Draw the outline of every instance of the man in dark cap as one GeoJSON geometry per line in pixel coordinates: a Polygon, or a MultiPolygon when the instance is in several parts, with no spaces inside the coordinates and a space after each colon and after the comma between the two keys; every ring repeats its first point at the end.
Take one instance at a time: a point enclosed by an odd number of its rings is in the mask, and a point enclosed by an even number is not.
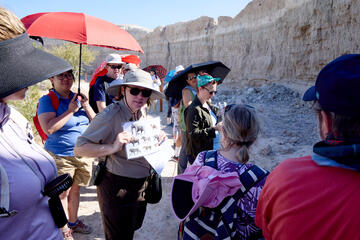
{"type": "Polygon", "coordinates": [[[352,54],[339,57],[328,64],[321,70],[316,80],[316,84],[305,92],[302,100],[309,101],[314,101],[314,106],[318,117],[321,140],[313,146],[313,155],[292,159],[288,159],[279,164],[268,177],[258,203],[255,223],[261,228],[266,239],[360,239],[360,209],[358,205],[360,201],[360,192],[358,191],[360,180],[360,113],[359,109],[360,103],[360,54],[352,54]]]}

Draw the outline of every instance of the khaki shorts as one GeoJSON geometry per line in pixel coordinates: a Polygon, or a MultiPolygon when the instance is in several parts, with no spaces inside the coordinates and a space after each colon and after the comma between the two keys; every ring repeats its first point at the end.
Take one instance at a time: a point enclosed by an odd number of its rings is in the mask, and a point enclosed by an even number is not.
{"type": "Polygon", "coordinates": [[[87,186],[89,183],[91,177],[92,169],[92,159],[90,158],[86,158],[71,156],[58,156],[48,151],[50,155],[54,158],[57,167],[57,171],[58,175],[61,175],[67,173],[71,175],[75,183],[81,186],[87,186]]]}

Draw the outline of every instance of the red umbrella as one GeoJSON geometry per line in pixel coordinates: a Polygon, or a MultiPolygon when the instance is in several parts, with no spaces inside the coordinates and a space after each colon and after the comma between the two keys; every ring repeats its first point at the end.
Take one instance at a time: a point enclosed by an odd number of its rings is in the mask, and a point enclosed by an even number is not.
{"type": "MultiPolygon", "coordinates": [[[[80,44],[79,81],[80,79],[81,61],[81,48],[82,44],[104,47],[120,50],[128,50],[143,53],[143,50],[132,35],[114,24],[104,20],[83,13],[65,12],[48,12],[44,13],[38,13],[27,16],[21,19],[25,26],[29,35],[59,39],[69,41],[80,44]]],[[[80,81],[79,82],[79,92],[80,90],[80,81]]]]}
{"type": "Polygon", "coordinates": [[[160,79],[164,79],[166,77],[167,71],[162,65],[152,65],[148,66],[142,69],[145,71],[150,72],[151,70],[155,70],[156,74],[160,79]]]}

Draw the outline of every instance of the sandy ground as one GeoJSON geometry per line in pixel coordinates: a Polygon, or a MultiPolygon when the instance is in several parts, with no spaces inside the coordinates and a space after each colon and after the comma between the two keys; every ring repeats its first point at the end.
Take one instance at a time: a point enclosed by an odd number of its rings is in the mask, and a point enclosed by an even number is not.
{"type": "MultiPolygon", "coordinates": [[[[251,147],[250,161],[255,163],[271,171],[278,163],[287,158],[303,156],[311,153],[312,146],[318,139],[316,120],[310,105],[304,103],[301,99],[302,94],[284,86],[272,84],[254,88],[238,88],[223,84],[218,87],[218,93],[213,100],[214,104],[226,102],[229,103],[244,103],[255,107],[261,126],[261,132],[256,143],[251,147]]],[[[170,202],[170,195],[172,179],[177,174],[176,163],[172,160],[168,162],[162,174],[163,192],[163,197],[159,204],[152,205],[148,205],[146,216],[142,228],[136,232],[134,238],[139,240],[154,239],[160,240],[164,239],[176,239],[178,223],[172,212],[170,202]]],[[[95,187],[86,187],[81,190],[81,199],[79,213],[79,217],[94,228],[93,233],[88,235],[74,234],[75,239],[104,239],[100,213],[97,201],[95,187]]],[[[153,116],[160,116],[163,130],[167,133],[170,141],[171,141],[172,128],[166,126],[166,102],[163,113],[150,114],[153,116]]]]}

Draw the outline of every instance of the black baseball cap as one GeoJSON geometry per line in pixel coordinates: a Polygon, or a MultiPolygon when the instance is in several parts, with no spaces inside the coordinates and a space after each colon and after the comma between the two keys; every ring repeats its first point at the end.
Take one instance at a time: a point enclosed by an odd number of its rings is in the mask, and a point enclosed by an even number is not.
{"type": "Polygon", "coordinates": [[[325,110],[346,116],[360,116],[360,54],[348,54],[337,58],[326,65],[320,72],[317,77],[315,85],[309,88],[305,93],[303,97],[303,101],[313,101],[317,100],[322,108],[325,110]]]}

